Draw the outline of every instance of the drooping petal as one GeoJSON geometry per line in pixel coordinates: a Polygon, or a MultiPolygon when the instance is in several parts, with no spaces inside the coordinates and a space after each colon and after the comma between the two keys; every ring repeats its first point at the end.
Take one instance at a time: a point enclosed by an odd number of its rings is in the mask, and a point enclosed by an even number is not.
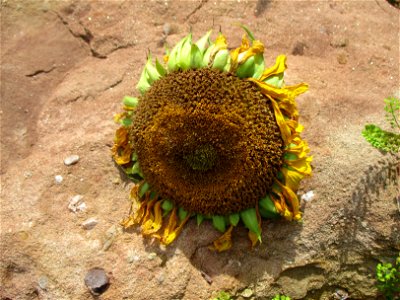
{"type": "Polygon", "coordinates": [[[275,65],[269,68],[264,71],[260,78],[261,81],[263,81],[270,77],[274,75],[279,75],[283,73],[286,69],[287,68],[286,63],[286,56],[284,55],[280,55],[276,58],[276,62],[275,65]]]}
{"type": "Polygon", "coordinates": [[[219,252],[221,252],[229,250],[232,246],[232,232],[233,226],[231,225],[226,232],[213,242],[213,246],[211,247],[210,248],[219,252]]]}
{"type": "Polygon", "coordinates": [[[162,223],[162,211],[161,207],[162,201],[157,201],[157,202],[154,206],[154,211],[153,209],[154,217],[148,220],[143,224],[142,229],[142,234],[145,235],[150,235],[157,232],[161,229],[162,223]]]}

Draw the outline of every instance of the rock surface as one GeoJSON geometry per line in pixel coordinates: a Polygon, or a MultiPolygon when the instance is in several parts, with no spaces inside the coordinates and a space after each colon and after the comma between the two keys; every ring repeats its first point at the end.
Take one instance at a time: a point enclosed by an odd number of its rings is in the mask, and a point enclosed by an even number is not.
{"type": "Polygon", "coordinates": [[[100,299],[208,299],[218,291],[224,290],[240,298],[243,293],[253,299],[269,299],[279,292],[295,299],[333,299],[339,290],[352,299],[376,299],[377,292],[374,286],[375,266],[379,261],[393,258],[400,249],[400,216],[395,199],[399,192],[399,158],[378,152],[365,141],[360,133],[366,123],[384,124],[383,99],[399,89],[399,10],[382,0],[372,1],[207,1],[50,1],[2,0],[1,23],[1,224],[0,299],[90,299],[91,295],[84,283],[86,272],[93,266],[100,265],[112,273],[112,283],[100,299]],[[199,227],[192,220],[174,244],[165,249],[153,241],[144,239],[137,231],[121,232],[117,224],[129,212],[128,194],[132,184],[121,176],[121,184],[114,184],[119,172],[109,156],[115,128],[112,115],[119,111],[121,98],[126,95],[136,95],[135,88],[149,48],[155,56],[162,57],[164,41],[171,46],[191,29],[197,38],[212,26],[217,30],[221,26],[232,46],[239,45],[242,34],[234,24],[239,22],[248,25],[266,46],[265,60],[269,66],[280,53],[288,54],[287,83],[308,82],[311,90],[298,99],[302,123],[314,157],[314,176],[303,184],[303,192],[314,191],[314,199],[303,203],[304,223],[297,224],[280,221],[263,224],[263,245],[251,251],[244,228],[235,235],[233,250],[220,254],[212,252],[207,247],[219,234],[207,223],[199,227]],[[88,209],[75,214],[69,211],[66,204],[72,196],[80,194],[84,197],[88,209]],[[84,157],[77,165],[65,166],[62,162],[72,152],[84,157]],[[86,230],[80,225],[94,214],[99,222],[92,230],[86,230]],[[62,184],[55,184],[54,175],[63,176],[62,184]],[[38,278],[46,278],[46,284],[38,283],[38,278]]]}

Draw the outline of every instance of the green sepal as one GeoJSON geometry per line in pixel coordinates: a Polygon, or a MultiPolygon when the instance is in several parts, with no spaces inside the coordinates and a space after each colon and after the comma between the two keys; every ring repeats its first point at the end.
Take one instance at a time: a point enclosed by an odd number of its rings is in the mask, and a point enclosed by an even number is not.
{"type": "Polygon", "coordinates": [[[138,161],[136,161],[132,167],[131,175],[132,174],[136,174],[143,178],[144,177],[141,171],[140,166],[138,161]]]}
{"type": "Polygon", "coordinates": [[[210,36],[212,32],[212,30],[209,30],[206,34],[199,39],[195,44],[198,48],[200,50],[201,54],[205,54],[204,53],[207,48],[207,43],[210,44],[210,36]]]}
{"type": "Polygon", "coordinates": [[[284,80],[284,73],[279,73],[281,74],[273,75],[265,79],[264,82],[266,83],[274,86],[280,88],[283,86],[284,80]]]}
{"type": "Polygon", "coordinates": [[[203,221],[204,220],[204,216],[200,214],[197,214],[196,219],[198,227],[203,221]]]}
{"type": "Polygon", "coordinates": [[[283,157],[284,157],[284,161],[285,160],[293,161],[298,159],[297,155],[293,153],[287,152],[286,152],[283,157]]]}
{"type": "Polygon", "coordinates": [[[240,212],[240,214],[241,218],[245,226],[251,231],[256,234],[260,242],[261,242],[261,230],[258,224],[258,222],[257,213],[255,208],[250,208],[240,212]]]}
{"type": "Polygon", "coordinates": [[[190,67],[194,69],[196,69],[201,68],[202,64],[203,55],[196,44],[192,44],[191,53],[191,62],[190,67]]]}
{"type": "Polygon", "coordinates": [[[192,42],[192,35],[190,32],[189,34],[186,38],[179,52],[177,52],[177,65],[179,69],[186,70],[190,68],[191,64],[191,60],[192,42]]]}
{"type": "Polygon", "coordinates": [[[141,198],[147,193],[145,192],[148,192],[150,188],[150,185],[146,182],[145,182],[141,185],[140,185],[138,193],[140,199],[141,198]]]}
{"type": "Polygon", "coordinates": [[[240,220],[240,216],[239,213],[234,213],[230,215],[229,216],[229,223],[233,226],[237,226],[237,224],[238,224],[240,220]]]}
{"type": "Polygon", "coordinates": [[[218,51],[214,58],[212,66],[212,68],[218,69],[222,71],[224,71],[224,69],[226,66],[230,57],[230,54],[228,50],[225,49],[223,50],[218,51]]]}
{"type": "Polygon", "coordinates": [[[253,34],[248,27],[242,24],[239,24],[239,25],[247,34],[251,41],[254,41],[255,39],[254,35],[253,34]]]}
{"type": "Polygon", "coordinates": [[[139,99],[136,97],[125,96],[122,101],[123,105],[124,105],[128,107],[136,107],[138,105],[139,99]]]}
{"type": "Polygon", "coordinates": [[[278,213],[274,204],[269,195],[267,195],[267,196],[259,201],[259,211],[262,217],[267,218],[277,218],[279,217],[279,213],[278,213]]]}
{"type": "Polygon", "coordinates": [[[236,71],[236,75],[240,78],[250,78],[254,74],[255,68],[255,60],[254,56],[250,56],[245,62],[238,66],[237,70],[236,71]]]}
{"type": "Polygon", "coordinates": [[[174,47],[169,54],[168,62],[167,67],[170,72],[174,71],[178,69],[178,64],[177,66],[178,60],[178,54],[180,53],[183,43],[186,41],[187,37],[185,37],[179,41],[174,47]]]}
{"type": "Polygon", "coordinates": [[[254,56],[254,62],[255,64],[254,68],[254,72],[252,76],[250,77],[257,79],[259,79],[263,73],[265,68],[264,58],[262,53],[259,53],[254,56]]]}
{"type": "Polygon", "coordinates": [[[146,69],[147,68],[144,68],[141,74],[141,76],[138,83],[136,87],[142,95],[149,89],[151,85],[150,85],[147,74],[146,69]]]}
{"type": "Polygon", "coordinates": [[[210,61],[211,54],[214,47],[214,44],[211,44],[204,53],[202,62],[201,67],[207,67],[209,65],[210,61]]]}
{"type": "Polygon", "coordinates": [[[159,79],[161,76],[154,65],[152,63],[151,55],[149,54],[145,67],[148,78],[148,82],[151,84],[155,81],[159,79]]]}
{"type": "Polygon", "coordinates": [[[167,74],[167,70],[164,67],[158,60],[159,59],[156,59],[156,63],[155,65],[158,72],[161,76],[162,77],[166,75],[167,74]]]}
{"type": "Polygon", "coordinates": [[[214,228],[221,232],[225,232],[226,228],[226,224],[225,217],[223,216],[216,215],[212,216],[212,221],[214,228]]]}
{"type": "Polygon", "coordinates": [[[132,120],[129,118],[125,118],[120,120],[120,124],[124,126],[125,127],[130,127],[128,126],[132,125],[132,120]]]}
{"type": "Polygon", "coordinates": [[[163,201],[161,205],[161,207],[165,212],[169,213],[168,212],[172,210],[174,206],[173,202],[167,199],[163,200],[163,201]]]}
{"type": "Polygon", "coordinates": [[[182,221],[183,220],[187,217],[188,213],[188,212],[181,207],[179,207],[178,212],[179,219],[182,221]]]}
{"type": "Polygon", "coordinates": [[[131,156],[131,161],[136,162],[138,160],[138,156],[136,152],[133,152],[131,156]]]}

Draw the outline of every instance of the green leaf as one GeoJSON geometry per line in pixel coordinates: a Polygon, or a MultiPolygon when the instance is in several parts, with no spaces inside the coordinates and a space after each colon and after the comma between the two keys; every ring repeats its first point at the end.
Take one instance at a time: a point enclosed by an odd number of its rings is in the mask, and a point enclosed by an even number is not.
{"type": "Polygon", "coordinates": [[[157,58],[156,60],[156,68],[158,72],[162,77],[166,75],[167,73],[167,71],[166,70],[158,60],[157,58]]]}

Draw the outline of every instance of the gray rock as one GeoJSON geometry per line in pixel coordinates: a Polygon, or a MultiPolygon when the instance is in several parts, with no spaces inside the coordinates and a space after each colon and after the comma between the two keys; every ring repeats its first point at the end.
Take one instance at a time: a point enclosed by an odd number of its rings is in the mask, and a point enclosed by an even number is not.
{"type": "Polygon", "coordinates": [[[89,270],[84,279],[85,284],[93,295],[99,295],[106,291],[109,286],[109,278],[106,273],[104,269],[95,267],[89,270]]]}
{"type": "Polygon", "coordinates": [[[67,166],[76,164],[79,160],[81,158],[77,155],[71,155],[67,157],[64,160],[64,164],[67,165],[67,166]]]}
{"type": "Polygon", "coordinates": [[[97,219],[93,217],[90,218],[86,220],[81,224],[83,228],[87,230],[91,229],[97,225],[98,223],[97,219]]]}

